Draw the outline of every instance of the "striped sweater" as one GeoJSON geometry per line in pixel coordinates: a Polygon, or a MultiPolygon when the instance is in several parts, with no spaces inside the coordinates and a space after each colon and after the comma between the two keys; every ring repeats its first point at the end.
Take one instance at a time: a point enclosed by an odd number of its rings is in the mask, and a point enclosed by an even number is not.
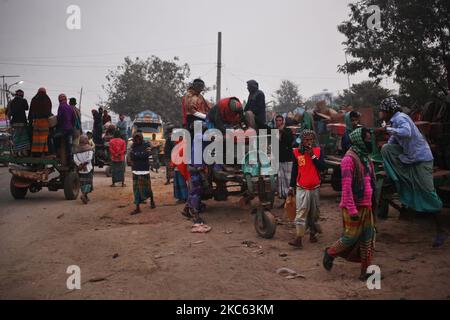
{"type": "MultiPolygon", "coordinates": [[[[371,184],[371,179],[370,175],[366,173],[364,177],[364,196],[359,200],[354,197],[352,186],[352,183],[355,172],[355,165],[350,155],[346,155],[343,159],[341,163],[342,177],[342,193],[341,197],[340,208],[346,208],[350,215],[356,215],[358,212],[358,207],[372,207],[372,197],[373,191],[371,184]]],[[[360,169],[366,172],[366,170],[362,165],[360,169]]]]}

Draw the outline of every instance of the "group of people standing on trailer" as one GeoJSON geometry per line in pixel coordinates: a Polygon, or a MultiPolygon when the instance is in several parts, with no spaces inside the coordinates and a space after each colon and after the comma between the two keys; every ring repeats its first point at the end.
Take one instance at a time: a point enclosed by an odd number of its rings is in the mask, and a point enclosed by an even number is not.
{"type": "Polygon", "coordinates": [[[75,97],[68,100],[65,94],[59,94],[58,99],[59,103],[57,115],[52,114],[52,103],[47,93],[45,88],[39,88],[38,93],[32,98],[30,106],[24,96],[23,90],[17,90],[14,97],[9,103],[7,109],[7,113],[13,133],[13,151],[15,155],[20,156],[47,157],[52,157],[61,156],[66,164],[70,160],[74,150],[78,144],[81,133],[81,118],[79,109],[76,107],[77,103],[75,97]],[[28,116],[25,114],[28,110],[28,116]]]}

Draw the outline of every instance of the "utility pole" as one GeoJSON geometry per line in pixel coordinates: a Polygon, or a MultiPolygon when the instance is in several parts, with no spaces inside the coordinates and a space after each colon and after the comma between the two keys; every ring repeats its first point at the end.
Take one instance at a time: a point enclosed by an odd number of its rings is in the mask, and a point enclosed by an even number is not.
{"type": "MultiPolygon", "coordinates": [[[[353,100],[351,91],[351,87],[350,76],[348,70],[346,70],[348,82],[348,88],[350,96],[351,103],[353,106],[353,100]]],[[[345,58],[347,66],[348,68],[348,63],[347,52],[345,51],[344,50],[345,54],[345,58]]]]}
{"type": "Polygon", "coordinates": [[[220,31],[218,34],[218,49],[217,68],[217,72],[216,91],[216,103],[218,103],[221,97],[221,70],[222,66],[221,61],[222,41],[222,34],[220,31]]]}
{"type": "Polygon", "coordinates": [[[81,110],[82,95],[83,93],[83,87],[81,87],[80,95],[79,104],[80,118],[80,122],[81,120],[82,115],[81,110]]]}
{"type": "Polygon", "coordinates": [[[6,96],[7,94],[6,92],[7,88],[5,82],[5,78],[16,78],[21,76],[15,75],[1,75],[0,78],[2,78],[2,89],[1,100],[0,104],[5,106],[6,107],[7,100],[6,96]]]}

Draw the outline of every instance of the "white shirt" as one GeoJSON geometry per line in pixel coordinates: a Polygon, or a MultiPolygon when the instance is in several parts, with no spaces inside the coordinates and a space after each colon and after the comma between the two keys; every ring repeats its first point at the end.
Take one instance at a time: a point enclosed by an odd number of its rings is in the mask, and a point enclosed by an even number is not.
{"type": "Polygon", "coordinates": [[[146,175],[150,173],[149,171],[132,171],[133,174],[138,175],[146,175]]]}
{"type": "Polygon", "coordinates": [[[77,153],[73,155],[75,164],[78,166],[84,163],[87,163],[86,168],[82,170],[79,171],[79,173],[83,173],[85,174],[91,172],[93,168],[92,163],[94,153],[91,149],[91,151],[86,151],[81,153],[77,153]]]}

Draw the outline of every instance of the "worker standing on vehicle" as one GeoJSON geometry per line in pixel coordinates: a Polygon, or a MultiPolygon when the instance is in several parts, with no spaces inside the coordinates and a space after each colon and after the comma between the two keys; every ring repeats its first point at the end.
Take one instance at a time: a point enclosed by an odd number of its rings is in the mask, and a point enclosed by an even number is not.
{"type": "Polygon", "coordinates": [[[75,115],[72,107],[67,103],[67,99],[66,95],[62,93],[58,96],[59,104],[57,119],[58,117],[58,130],[62,135],[62,146],[60,142],[60,147],[64,147],[65,151],[66,161],[66,165],[70,164],[72,157],[72,152],[73,136],[75,121],[75,115]]]}
{"type": "Polygon", "coordinates": [[[259,84],[254,80],[249,80],[247,83],[247,88],[249,92],[248,100],[244,110],[245,114],[245,118],[248,126],[256,130],[266,128],[266,111],[265,96],[263,91],[259,90],[259,84]]]}
{"type": "Polygon", "coordinates": [[[26,112],[29,108],[28,103],[26,99],[24,99],[24,92],[21,90],[17,90],[14,99],[8,104],[7,114],[13,129],[13,152],[19,156],[25,156],[28,154],[30,147],[30,142],[27,124],[26,112]]]}
{"type": "Polygon", "coordinates": [[[208,120],[212,125],[215,128],[219,130],[224,134],[228,128],[232,128],[240,124],[243,120],[243,108],[241,103],[239,99],[235,97],[228,97],[220,100],[215,106],[211,108],[208,114],[208,120]]]}
{"type": "Polygon", "coordinates": [[[79,109],[76,107],[77,103],[76,98],[73,97],[69,99],[69,104],[72,108],[74,113],[74,119],[73,140],[73,148],[77,147],[79,143],[79,139],[82,133],[81,117],[81,113],[79,109]]]}
{"type": "MultiPolygon", "coordinates": [[[[34,156],[41,156],[49,151],[49,118],[52,114],[52,103],[46,92],[46,88],[40,87],[36,95],[32,99],[30,105],[30,110],[28,116],[29,123],[32,127],[32,144],[31,151],[34,156]]],[[[50,139],[52,149],[50,150],[51,154],[54,150],[53,139],[50,139]]]]}
{"type": "Polygon", "coordinates": [[[193,134],[194,125],[194,121],[205,121],[208,113],[211,108],[211,104],[205,99],[201,93],[205,90],[205,84],[203,80],[199,79],[195,79],[192,84],[189,88],[186,94],[183,98],[182,102],[183,122],[183,126],[193,134]]]}

